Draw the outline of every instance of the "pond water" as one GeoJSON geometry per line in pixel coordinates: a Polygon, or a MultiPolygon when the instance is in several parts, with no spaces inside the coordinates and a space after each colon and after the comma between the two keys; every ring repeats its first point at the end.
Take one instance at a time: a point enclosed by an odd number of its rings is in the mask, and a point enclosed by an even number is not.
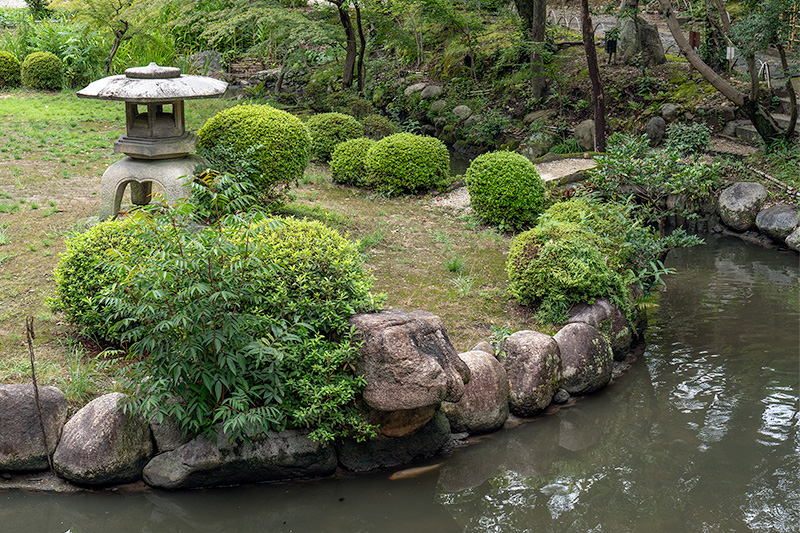
{"type": "Polygon", "coordinates": [[[797,256],[748,246],[734,239],[709,237],[707,246],[671,252],[666,265],[678,268],[651,319],[645,350],[624,376],[602,391],[558,413],[482,439],[433,462],[441,466],[416,477],[389,480],[390,472],[305,482],[178,492],[151,491],[137,494],[86,494],[70,495],[0,492],[0,523],[3,531],[70,532],[374,532],[551,532],[800,531],[800,416],[798,410],[800,371],[800,287],[797,256]]]}

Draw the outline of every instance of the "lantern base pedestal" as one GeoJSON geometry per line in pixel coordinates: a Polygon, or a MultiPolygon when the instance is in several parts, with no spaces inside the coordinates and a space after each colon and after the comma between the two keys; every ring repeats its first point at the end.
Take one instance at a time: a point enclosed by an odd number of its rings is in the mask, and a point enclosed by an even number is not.
{"type": "Polygon", "coordinates": [[[130,185],[132,203],[136,205],[146,205],[151,201],[152,183],[157,183],[164,190],[164,197],[167,202],[173,203],[179,199],[191,196],[190,182],[195,168],[199,165],[207,165],[207,161],[198,155],[190,155],[181,158],[145,160],[126,157],[110,166],[102,176],[99,217],[101,221],[118,215],[126,186],[130,185]]]}

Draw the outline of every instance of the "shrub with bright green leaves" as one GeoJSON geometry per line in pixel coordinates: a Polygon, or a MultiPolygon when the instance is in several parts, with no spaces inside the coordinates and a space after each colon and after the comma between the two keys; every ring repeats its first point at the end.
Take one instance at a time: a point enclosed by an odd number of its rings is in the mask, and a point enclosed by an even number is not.
{"type": "Polygon", "coordinates": [[[378,114],[371,114],[366,116],[361,120],[364,130],[364,135],[375,140],[379,140],[396,132],[397,129],[388,118],[378,114]]]}
{"type": "Polygon", "coordinates": [[[59,90],[63,87],[64,71],[63,61],[55,55],[49,52],[34,52],[26,57],[21,66],[21,80],[23,85],[32,89],[55,90],[59,90]]]}
{"type": "Polygon", "coordinates": [[[74,233],[66,238],[66,251],[62,254],[53,274],[56,283],[55,292],[49,303],[52,310],[63,312],[67,321],[83,327],[83,334],[104,339],[113,340],[117,338],[110,332],[112,311],[102,302],[104,292],[119,280],[119,274],[112,268],[114,261],[123,256],[136,256],[144,251],[142,240],[142,221],[137,217],[130,217],[123,219],[106,221],[96,225],[81,233],[74,233]]]}
{"type": "Polygon", "coordinates": [[[17,87],[20,83],[21,66],[19,60],[12,54],[6,51],[0,51],[0,87],[6,88],[17,87]]]}
{"type": "Polygon", "coordinates": [[[335,148],[341,142],[363,136],[363,126],[352,116],[340,113],[322,113],[310,117],[306,123],[311,139],[311,158],[318,161],[327,162],[335,148]]]}
{"type": "Polygon", "coordinates": [[[259,188],[262,197],[276,199],[284,195],[290,185],[301,177],[309,161],[311,141],[307,128],[297,117],[267,105],[242,104],[222,111],[208,120],[198,132],[198,146],[203,154],[209,153],[217,156],[222,164],[241,170],[246,168],[251,175],[243,176],[251,181],[259,188]],[[236,159],[247,160],[247,165],[237,164],[236,159]]]}
{"type": "Polygon", "coordinates": [[[465,178],[473,209],[478,216],[487,223],[509,230],[523,228],[533,224],[543,209],[545,197],[545,187],[534,166],[526,157],[513,152],[502,151],[483,154],[472,161],[466,173],[465,178]]]}
{"type": "Polygon", "coordinates": [[[178,209],[163,210],[149,209],[153,222],[144,239],[150,253],[118,263],[120,279],[104,302],[118,312],[115,328],[137,362],[130,366],[130,385],[138,390],[126,408],[145,416],[172,417],[181,428],[191,433],[205,432],[214,436],[219,423],[229,437],[247,440],[262,433],[295,428],[310,429],[312,438],[326,440],[348,437],[364,440],[375,433],[355,402],[366,381],[355,373],[359,350],[347,321],[352,313],[373,309],[370,276],[362,270],[360,258],[355,245],[322,223],[292,219],[265,219],[260,215],[225,215],[210,226],[197,226],[196,220],[208,216],[204,207],[197,213],[191,200],[178,209]]]}
{"type": "Polygon", "coordinates": [[[369,185],[381,192],[387,194],[413,193],[432,189],[446,181],[449,175],[449,153],[444,143],[435,138],[407,133],[397,133],[377,141],[367,154],[366,164],[369,185]]]}
{"type": "Polygon", "coordinates": [[[335,149],[332,155],[330,163],[332,182],[343,184],[357,186],[367,186],[366,156],[369,150],[376,142],[372,139],[361,137],[362,138],[353,139],[340,143],[335,149]]]}
{"type": "Polygon", "coordinates": [[[272,314],[288,317],[298,317],[323,335],[341,335],[349,330],[348,320],[353,314],[374,307],[370,291],[373,279],[364,272],[356,243],[347,240],[335,230],[317,221],[291,218],[283,218],[257,223],[254,229],[259,229],[258,238],[253,241],[263,258],[275,267],[273,274],[265,277],[267,292],[262,303],[264,310],[272,314]]]}
{"type": "Polygon", "coordinates": [[[606,257],[611,268],[622,274],[630,270],[635,276],[647,269],[651,261],[658,261],[660,255],[667,249],[664,242],[655,233],[653,228],[642,223],[636,214],[636,206],[628,202],[603,201],[593,196],[584,195],[574,197],[566,201],[556,203],[546,210],[539,219],[539,226],[546,226],[550,224],[569,223],[579,225],[587,230],[592,236],[601,253],[606,257]]]}
{"type": "Polygon", "coordinates": [[[515,237],[510,249],[507,264],[510,292],[522,305],[538,307],[535,317],[540,323],[560,323],[567,319],[569,309],[573,304],[590,301],[597,297],[607,296],[618,305],[624,308],[629,298],[626,279],[610,268],[590,232],[580,225],[563,222],[537,226],[515,237]]]}
{"type": "Polygon", "coordinates": [[[709,145],[711,136],[711,131],[705,124],[697,123],[686,124],[674,123],[668,126],[666,132],[667,136],[665,147],[669,150],[675,151],[684,155],[693,155],[705,153],[709,145]]]}

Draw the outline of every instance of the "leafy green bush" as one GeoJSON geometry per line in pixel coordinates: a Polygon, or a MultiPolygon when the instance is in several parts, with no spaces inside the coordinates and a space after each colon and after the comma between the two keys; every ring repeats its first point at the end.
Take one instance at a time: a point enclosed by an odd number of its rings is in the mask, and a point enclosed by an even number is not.
{"type": "Polygon", "coordinates": [[[510,248],[507,264],[510,293],[523,305],[538,307],[535,317],[540,323],[559,323],[565,320],[572,305],[576,303],[591,301],[596,297],[607,296],[623,308],[627,304],[628,294],[626,280],[610,268],[590,232],[578,224],[559,222],[538,226],[515,237],[510,248]]]}
{"type": "Polygon", "coordinates": [[[21,66],[21,81],[24,86],[35,89],[55,90],[59,90],[63,87],[64,69],[62,61],[55,55],[49,52],[34,52],[26,57],[21,66]]]}
{"type": "Polygon", "coordinates": [[[363,136],[363,127],[354,117],[340,113],[322,113],[310,117],[306,123],[311,139],[311,155],[312,159],[325,162],[329,160],[334,149],[341,142],[363,136]]]}
{"type": "Polygon", "coordinates": [[[368,115],[375,113],[375,108],[372,102],[359,96],[353,91],[346,90],[331,93],[327,95],[324,100],[326,108],[332,112],[337,112],[353,116],[360,119],[368,115]]]}
{"type": "Polygon", "coordinates": [[[6,51],[0,51],[0,87],[17,87],[20,83],[20,78],[21,66],[19,60],[12,54],[6,51]]]}
{"type": "Polygon", "coordinates": [[[686,155],[700,154],[706,151],[710,143],[711,131],[705,124],[697,123],[687,124],[673,123],[668,126],[666,131],[667,137],[665,144],[667,149],[673,151],[686,155]]]}
{"type": "Polygon", "coordinates": [[[267,105],[257,105],[243,104],[224,110],[209,119],[198,132],[200,153],[216,155],[216,162],[243,170],[242,161],[247,163],[246,178],[252,181],[259,189],[261,195],[267,198],[280,198],[286,191],[291,183],[296,182],[302,175],[309,161],[311,141],[307,128],[299,119],[290,114],[267,105]]]}
{"type": "Polygon", "coordinates": [[[366,115],[361,121],[364,129],[364,134],[368,137],[375,140],[379,140],[396,132],[396,128],[388,118],[378,114],[366,115]]]}
{"type": "Polygon", "coordinates": [[[347,320],[352,313],[372,308],[371,279],[362,269],[356,246],[320,223],[293,219],[270,219],[225,215],[210,226],[197,226],[196,206],[190,200],[180,208],[163,211],[150,210],[153,222],[144,240],[151,253],[118,262],[118,282],[104,302],[117,311],[115,330],[129,346],[134,362],[129,385],[139,389],[128,408],[148,416],[173,417],[181,428],[192,433],[205,432],[214,436],[218,422],[230,437],[248,439],[262,432],[278,431],[288,427],[312,429],[311,437],[324,441],[347,436],[364,439],[375,434],[356,405],[356,397],[366,382],[354,372],[359,352],[347,320]]]}
{"type": "Polygon", "coordinates": [[[533,224],[543,209],[545,194],[544,184],[532,163],[522,155],[505,151],[486,153],[473,160],[465,175],[465,179],[471,200],[471,204],[476,214],[487,223],[499,226],[504,229],[517,229],[533,224]]]}
{"type": "Polygon", "coordinates": [[[448,179],[449,170],[449,153],[445,145],[437,139],[408,133],[397,133],[377,141],[367,154],[366,163],[369,184],[382,193],[391,194],[411,193],[431,189],[448,179]]]}
{"type": "Polygon", "coordinates": [[[110,330],[110,319],[112,312],[102,301],[103,294],[111,285],[119,280],[118,273],[109,267],[119,255],[126,256],[135,256],[143,252],[142,235],[142,221],[137,217],[129,217],[121,220],[109,220],[96,225],[82,233],[74,233],[66,239],[66,251],[62,254],[53,274],[56,285],[54,295],[48,302],[52,310],[63,312],[68,322],[82,326],[85,335],[108,339],[115,339],[110,330]]]}
{"type": "Polygon", "coordinates": [[[646,221],[658,224],[661,237],[666,234],[665,217],[676,215],[688,218],[696,216],[694,203],[708,197],[720,177],[718,163],[708,164],[700,160],[685,160],[674,150],[668,149],[661,151],[652,150],[645,136],[636,137],[615,133],[609,137],[606,155],[596,156],[597,167],[588,171],[589,179],[586,186],[601,192],[606,198],[617,199],[629,193],[623,191],[633,191],[639,203],[640,216],[646,221]]]}
{"type": "Polygon", "coordinates": [[[340,143],[335,149],[330,160],[331,176],[333,182],[347,185],[362,186],[367,186],[366,156],[369,150],[375,143],[375,141],[365,137],[353,139],[340,143]]]}

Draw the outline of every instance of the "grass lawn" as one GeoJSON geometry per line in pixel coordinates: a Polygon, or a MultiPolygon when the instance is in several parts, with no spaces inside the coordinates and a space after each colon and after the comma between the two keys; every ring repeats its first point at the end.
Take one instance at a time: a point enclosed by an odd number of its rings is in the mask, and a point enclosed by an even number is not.
{"type": "MultiPolygon", "coordinates": [[[[52,271],[70,231],[82,229],[98,211],[100,178],[105,169],[122,156],[113,152],[113,142],[124,131],[124,107],[121,103],[79,99],[72,92],[50,93],[13,92],[0,94],[0,195],[0,383],[21,383],[30,381],[30,364],[24,331],[25,317],[33,316],[36,330],[35,349],[39,383],[59,386],[76,406],[98,393],[112,389],[113,364],[94,357],[100,347],[75,340],[74,328],[49,311],[47,300],[53,293],[52,271]]],[[[334,186],[328,178],[328,167],[311,167],[294,194],[295,199],[286,209],[291,215],[319,217],[360,243],[368,267],[376,279],[375,291],[388,294],[387,306],[408,310],[423,309],[442,316],[456,349],[463,352],[492,335],[494,329],[524,329],[533,325],[527,312],[507,299],[504,265],[511,237],[481,226],[454,208],[437,207],[430,196],[391,199],[376,197],[368,192],[334,186]]],[[[211,115],[238,102],[226,100],[187,101],[187,128],[195,132],[211,115]]]]}

